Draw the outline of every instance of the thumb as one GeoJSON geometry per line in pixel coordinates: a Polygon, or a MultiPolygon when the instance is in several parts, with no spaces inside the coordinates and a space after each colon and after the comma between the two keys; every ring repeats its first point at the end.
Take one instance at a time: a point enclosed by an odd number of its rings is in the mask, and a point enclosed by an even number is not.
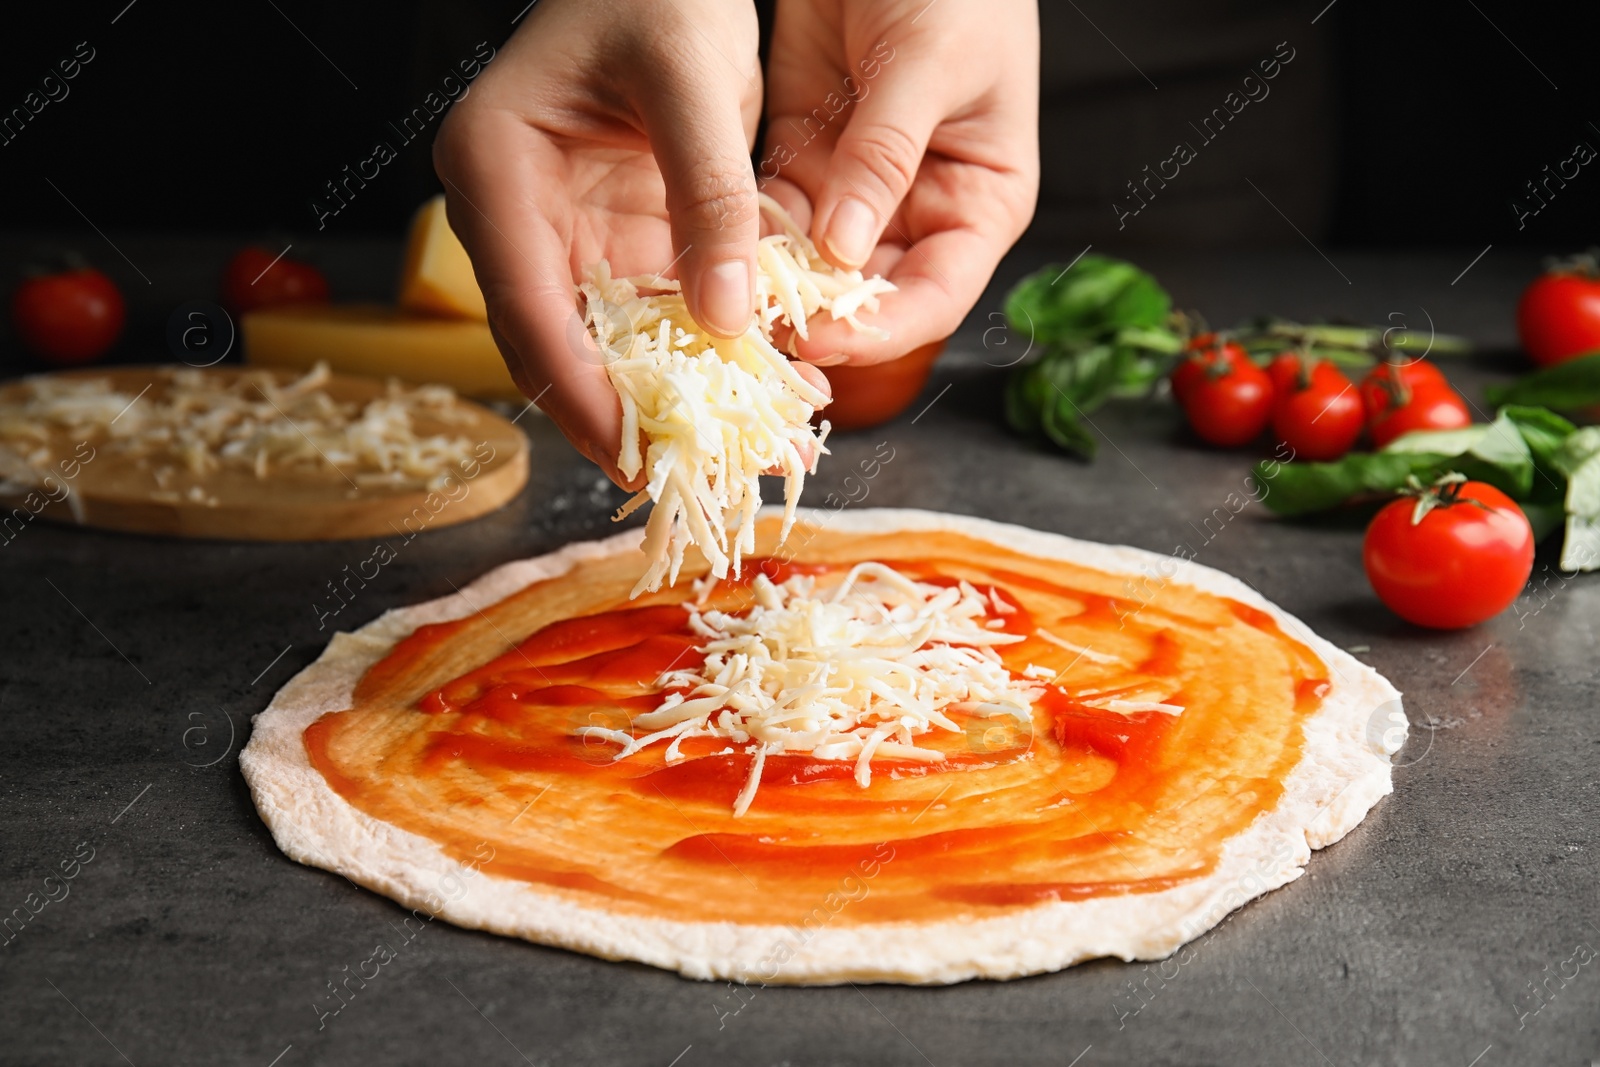
{"type": "Polygon", "coordinates": [[[744,333],[754,310],[754,273],[759,224],[758,195],[741,106],[742,86],[734,81],[731,70],[694,71],[653,85],[636,105],[662,175],[678,270],[689,311],[698,324],[716,334],[731,337],[744,333]]]}
{"type": "MultiPolygon", "coordinates": [[[[929,92],[929,79],[901,66],[857,103],[835,146],[815,209],[812,232],[825,256],[840,267],[861,268],[876,247],[889,220],[894,216],[917,174],[933,132],[943,117],[936,94],[929,92]]],[[[939,74],[934,71],[932,84],[938,84],[939,74]]]]}

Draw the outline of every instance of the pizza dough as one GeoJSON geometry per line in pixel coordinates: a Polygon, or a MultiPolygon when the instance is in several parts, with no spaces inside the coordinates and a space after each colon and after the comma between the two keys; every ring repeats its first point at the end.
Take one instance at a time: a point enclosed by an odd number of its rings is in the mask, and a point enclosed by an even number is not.
{"type": "MultiPolygon", "coordinates": [[[[1159,959],[1210,928],[1246,901],[1299,877],[1312,851],[1342,838],[1391,787],[1389,754],[1403,743],[1392,686],[1235,579],[1191,562],[964,517],[888,509],[802,513],[787,554],[798,563],[854,560],[861,551],[890,564],[985,574],[1048,619],[1055,643],[1015,646],[1085,701],[1100,676],[1111,676],[1144,715],[1106,714],[1105,738],[1081,732],[1083,706],[1073,705],[1025,735],[972,731],[950,742],[947,763],[892,774],[877,766],[870,787],[768,770],[754,805],[740,821],[727,809],[741,777],[702,773],[685,787],[685,768],[745,768],[750,757],[711,749],[668,767],[656,747],[619,761],[582,739],[567,757],[534,747],[493,714],[473,718],[433,694],[504,686],[549,669],[549,688],[588,716],[605,715],[525,639],[550,622],[620,607],[648,611],[688,598],[688,582],[630,605],[625,597],[642,564],[638,530],[498,568],[456,595],[389,613],[353,634],[342,634],[259,715],[240,764],[278,845],[295,860],[336,871],[429,917],[614,959],[631,958],[693,976],[769,984],[862,981],[936,983],[1037,974],[1096,957],[1159,959]],[[1112,757],[1152,719],[1163,723],[1137,761],[1117,763],[1112,757]],[[1112,610],[1089,658],[1082,654],[1091,610],[1112,610]],[[1177,716],[1144,710],[1165,700],[1186,708],[1177,716]],[[1065,594],[1027,590],[1056,575],[1065,594]]],[[[758,540],[772,553],[778,519],[766,514],[758,540]]]]}

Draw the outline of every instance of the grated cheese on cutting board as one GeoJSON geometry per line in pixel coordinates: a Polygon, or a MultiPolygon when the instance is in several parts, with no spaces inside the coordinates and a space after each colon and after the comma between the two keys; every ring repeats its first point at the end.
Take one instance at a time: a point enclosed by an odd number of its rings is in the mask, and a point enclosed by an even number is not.
{"type": "Polygon", "coordinates": [[[362,405],[334,400],[323,388],[331,378],[327,365],[320,364],[297,380],[281,385],[270,372],[252,371],[227,376],[196,369],[174,370],[160,392],[135,396],[115,391],[107,379],[42,377],[30,381],[20,402],[0,404],[0,475],[25,484],[51,462],[52,431],[62,431],[137,460],[150,470],[158,491],[166,491],[178,474],[202,477],[226,467],[247,470],[262,480],[286,472],[340,471],[361,488],[437,488],[446,482],[455,466],[471,455],[471,442],[461,436],[417,434],[412,419],[423,414],[447,424],[472,422],[472,416],[457,406],[454,392],[443,386],[406,387],[391,379],[385,394],[362,405]]]}
{"type": "MultiPolygon", "coordinates": [[[[665,740],[669,764],[683,758],[678,747],[686,737],[724,738],[755,756],[751,772],[735,803],[734,815],[743,815],[755,796],[767,754],[806,753],[815,759],[854,761],[856,782],[866,788],[875,758],[942,763],[945,754],[916,743],[933,729],[960,733],[948,711],[1031,722],[1031,705],[1045,690],[1012,676],[994,648],[1026,639],[987,628],[992,600],[967,582],[946,586],[916,581],[880,562],[858,563],[834,589],[820,591],[811,576],[797,575],[779,584],[758,573],[750,583],[756,604],[740,615],[686,605],[692,629],[705,638],[698,667],[667,672],[658,683],[671,691],[657,708],[633,719],[641,734],[590,726],[577,732],[619,743],[618,761],[665,740]]],[[[701,579],[702,594],[712,580],[701,579]]]]}
{"type": "Polygon", "coordinates": [[[792,338],[808,338],[808,320],[822,311],[878,338],[888,335],[859,321],[857,312],[877,310],[879,295],[895,288],[888,280],[830,266],[780,205],[763,195],[761,209],[783,229],[759,240],[755,316],[743,336],[722,340],[700,330],[690,317],[678,282],[657,276],[613,278],[607,260],[596,264],[581,287],[587,321],[623,407],[623,432],[617,467],[627,479],[646,471],[647,483],[615,516],[620,520],[647,502],[654,502],[642,546],[649,563],[632,596],[676,582],[688,545],[698,546],[717,578],[738,572],[744,554],[754,551],[760,474],[776,468],[785,478],[785,511],[780,541],[788,535],[805,478],[825,449],[828,423],[814,433],[809,421],[827,397],[803,379],[775,343],[775,329],[788,328],[792,338]],[[641,431],[648,443],[642,455],[638,444],[641,431]]]}

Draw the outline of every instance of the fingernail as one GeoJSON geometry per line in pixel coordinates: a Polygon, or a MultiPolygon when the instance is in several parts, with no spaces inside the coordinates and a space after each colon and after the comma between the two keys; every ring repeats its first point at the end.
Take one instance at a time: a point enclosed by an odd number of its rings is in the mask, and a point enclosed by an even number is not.
{"type": "Polygon", "coordinates": [[[844,197],[832,212],[824,239],[829,250],[837,260],[854,267],[864,264],[870,255],[877,235],[877,220],[875,212],[865,202],[853,197],[844,197]]]}
{"type": "Polygon", "coordinates": [[[748,328],[752,307],[751,280],[748,267],[743,260],[727,260],[710,266],[702,272],[699,289],[699,306],[702,325],[728,336],[740,335],[748,328]]]}

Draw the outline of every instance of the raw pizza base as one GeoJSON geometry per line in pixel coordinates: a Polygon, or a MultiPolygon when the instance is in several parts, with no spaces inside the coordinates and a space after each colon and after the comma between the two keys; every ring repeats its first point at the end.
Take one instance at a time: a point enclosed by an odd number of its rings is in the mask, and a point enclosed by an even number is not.
{"type": "MultiPolygon", "coordinates": [[[[1390,756],[1405,741],[1396,690],[1375,671],[1334,646],[1235,578],[1191,561],[1182,561],[1170,580],[1258,607],[1329,665],[1332,688],[1306,723],[1302,758],[1286,779],[1279,803],[1226,843],[1213,873],[1164,891],[1053,902],[994,918],[810,928],[622,916],[556,896],[532,884],[480,872],[450,857],[433,841],[368,816],[338,795],[309,761],[302,732],[325,712],[347,709],[361,676],[420,625],[463,618],[537,581],[564,573],[580,562],[638,550],[642,530],[632,530],[604,540],[575,544],[548,555],[502,565],[454,595],[389,612],[353,633],[337,633],[319,659],[284,686],[260,715],[239,761],[259,811],[282,851],[302,863],[335,871],[428,917],[611,959],[634,959],[692,977],[778,984],[827,984],[847,982],[951,983],[978,977],[1004,979],[1050,971],[1097,957],[1160,959],[1217,924],[1239,905],[1300,877],[1312,851],[1341,839],[1392,788],[1390,756]],[[1370,726],[1378,709],[1388,707],[1380,737],[1370,726]]],[[[1141,566],[1173,567],[1173,557],[1124,546],[1108,546],[975,518],[900,509],[801,513],[799,518],[841,533],[875,534],[909,530],[956,532],[1045,559],[1058,559],[1112,573],[1139,574],[1141,566]]]]}

